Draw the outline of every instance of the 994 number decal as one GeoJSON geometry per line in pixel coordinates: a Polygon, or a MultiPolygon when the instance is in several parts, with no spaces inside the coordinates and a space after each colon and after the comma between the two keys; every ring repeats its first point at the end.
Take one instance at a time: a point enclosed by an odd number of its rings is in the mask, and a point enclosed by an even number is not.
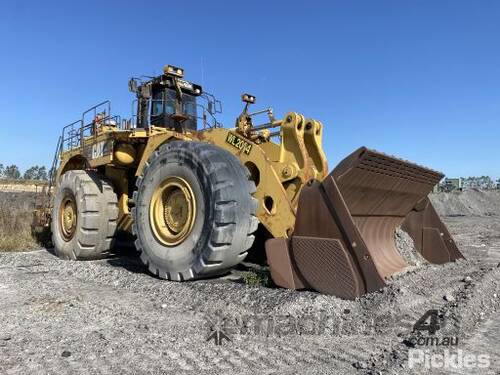
{"type": "Polygon", "coordinates": [[[245,154],[249,155],[251,151],[252,147],[252,145],[243,139],[232,133],[228,133],[226,140],[226,142],[230,144],[237,149],[244,152],[245,154]]]}

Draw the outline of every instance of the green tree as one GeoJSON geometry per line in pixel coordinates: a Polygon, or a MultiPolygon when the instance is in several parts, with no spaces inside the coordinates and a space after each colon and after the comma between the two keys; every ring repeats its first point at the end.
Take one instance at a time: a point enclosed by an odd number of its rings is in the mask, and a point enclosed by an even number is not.
{"type": "Polygon", "coordinates": [[[0,178],[3,177],[4,173],[4,165],[0,163],[0,178]]]}
{"type": "Polygon", "coordinates": [[[39,167],[37,166],[33,166],[26,170],[23,176],[24,179],[27,180],[32,180],[37,179],[37,178],[39,171],[39,167]]]}
{"type": "Polygon", "coordinates": [[[41,180],[45,181],[48,180],[47,171],[45,166],[40,166],[42,167],[38,167],[38,171],[36,177],[37,180],[41,180]]]}
{"type": "Polygon", "coordinates": [[[21,174],[18,167],[15,165],[11,165],[6,167],[5,168],[4,172],[4,176],[5,178],[14,179],[19,179],[21,176],[21,174]]]}

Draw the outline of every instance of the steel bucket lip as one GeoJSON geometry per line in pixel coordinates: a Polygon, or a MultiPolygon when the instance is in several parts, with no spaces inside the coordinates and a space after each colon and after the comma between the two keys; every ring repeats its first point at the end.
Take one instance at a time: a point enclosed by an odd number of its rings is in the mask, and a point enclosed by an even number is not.
{"type": "Polygon", "coordinates": [[[360,164],[364,160],[369,157],[377,157],[381,159],[400,166],[404,166],[415,171],[423,174],[428,177],[428,183],[431,183],[433,186],[439,182],[445,175],[441,172],[395,156],[362,146],[356,150],[342,160],[334,169],[331,173],[338,182],[353,168],[360,164]]]}

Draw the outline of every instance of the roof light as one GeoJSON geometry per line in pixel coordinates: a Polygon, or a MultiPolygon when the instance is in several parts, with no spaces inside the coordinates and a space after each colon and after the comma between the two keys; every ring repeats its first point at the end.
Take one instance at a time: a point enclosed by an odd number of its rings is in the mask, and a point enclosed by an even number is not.
{"type": "Polygon", "coordinates": [[[184,70],[181,68],[170,65],[166,65],[164,68],[164,74],[171,75],[181,78],[184,76],[184,70]]]}
{"type": "Polygon", "coordinates": [[[256,99],[255,96],[246,93],[242,95],[242,101],[250,104],[254,104],[256,99]]]}

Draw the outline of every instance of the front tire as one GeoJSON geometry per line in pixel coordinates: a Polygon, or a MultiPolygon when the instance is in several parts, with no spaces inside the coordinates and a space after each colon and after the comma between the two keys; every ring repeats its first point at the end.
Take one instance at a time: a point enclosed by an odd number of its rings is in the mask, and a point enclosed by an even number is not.
{"type": "Polygon", "coordinates": [[[161,278],[180,281],[210,276],[223,273],[243,260],[254,240],[253,232],[257,229],[258,220],[255,216],[257,201],[251,196],[255,191],[255,184],[248,179],[248,172],[234,155],[214,145],[197,142],[172,141],[162,146],[152,154],[147,163],[142,176],[137,179],[137,189],[134,193],[133,200],[136,206],[132,209],[133,223],[133,232],[137,236],[136,247],[141,253],[141,259],[151,272],[161,278]]]}
{"type": "Polygon", "coordinates": [[[56,253],[61,259],[80,260],[100,259],[107,256],[113,244],[116,230],[118,213],[117,198],[112,187],[99,173],[93,171],[73,170],[65,173],[61,176],[61,180],[57,187],[52,215],[52,239],[56,253]]]}

